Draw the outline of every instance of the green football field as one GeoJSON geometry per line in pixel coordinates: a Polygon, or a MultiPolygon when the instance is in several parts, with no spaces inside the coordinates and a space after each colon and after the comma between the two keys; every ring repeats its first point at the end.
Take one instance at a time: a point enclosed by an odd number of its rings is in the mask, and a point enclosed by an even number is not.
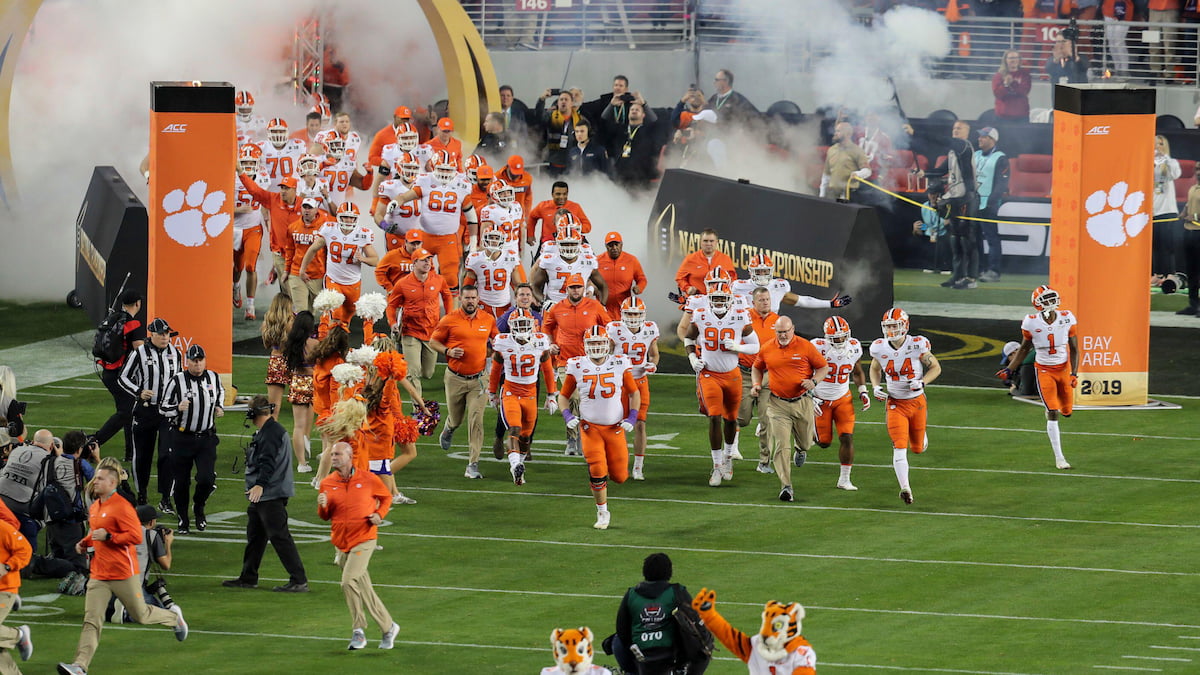
{"type": "MultiPolygon", "coordinates": [[[[376,650],[378,632],[372,624],[368,651],[346,653],[350,628],[326,527],[316,516],[314,489],[300,485],[290,513],[314,592],[302,596],[224,589],[219,583],[240,571],[245,503],[240,475],[231,469],[251,433],[233,412],[220,421],[219,488],[209,503],[209,531],[177,538],[169,591],[185,610],[193,635],[180,645],[168,629],[108,625],[91,672],[151,673],[178,668],[207,673],[347,672],[469,673],[533,673],[553,663],[547,638],[554,627],[589,625],[600,638],[612,632],[615,609],[625,589],[639,580],[642,558],[662,550],[674,559],[675,579],[695,592],[705,585],[719,592],[718,609],[737,627],[754,633],[765,600],[799,601],[809,609],[803,630],[817,651],[821,672],[1021,673],[1200,672],[1200,538],[1196,494],[1200,479],[1196,458],[1200,421],[1194,399],[1162,397],[1183,409],[1130,412],[1078,412],[1063,424],[1064,451],[1076,470],[1055,471],[1039,407],[1013,401],[997,387],[930,387],[930,449],[910,458],[915,505],[899,501],[881,405],[859,415],[854,493],[837,490],[837,450],[814,450],[793,477],[797,502],[779,503],[777,478],[755,473],[753,439],[746,434],[732,482],[710,489],[706,421],[697,414],[693,378],[662,373],[653,377],[646,481],[610,486],[611,529],[597,532],[583,459],[563,456],[562,418],[543,418],[525,486],[517,487],[485,447],[481,482],[464,479],[465,435],[461,430],[449,455],[424,437],[416,460],[397,478],[402,490],[420,503],[392,509],[371,568],[376,587],[402,629],[394,652],[376,650]]],[[[82,615],[82,598],[58,596],[50,579],[25,582],[26,607],[6,622],[31,624],[37,653],[24,672],[52,672],[54,662],[71,659],[82,615]]],[[[93,430],[111,412],[111,400],[96,377],[87,375],[27,390],[32,427],[93,430]]],[[[260,391],[265,359],[239,356],[234,375],[242,393],[260,391]]],[[[745,667],[720,648],[709,673],[746,673],[745,667]]],[[[277,559],[268,548],[261,586],[286,580],[277,559]]],[[[426,384],[427,393],[441,390],[437,377],[426,384]]]]}

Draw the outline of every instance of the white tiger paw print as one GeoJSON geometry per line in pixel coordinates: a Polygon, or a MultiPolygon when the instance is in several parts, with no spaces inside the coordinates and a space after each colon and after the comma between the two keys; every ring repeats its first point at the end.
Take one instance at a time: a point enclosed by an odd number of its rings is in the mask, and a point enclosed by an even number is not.
{"type": "Polygon", "coordinates": [[[1085,201],[1085,209],[1090,216],[1086,222],[1087,233],[1098,243],[1107,247],[1123,246],[1128,240],[1137,237],[1150,221],[1149,214],[1141,212],[1145,194],[1140,191],[1127,194],[1128,185],[1124,180],[1114,184],[1108,191],[1098,190],[1091,194],[1085,201]]]}
{"type": "Polygon", "coordinates": [[[224,191],[214,191],[207,194],[207,182],[199,180],[188,187],[187,191],[178,188],[167,193],[163,198],[162,205],[166,215],[163,221],[164,230],[171,239],[184,246],[193,247],[200,246],[206,243],[208,239],[218,237],[230,224],[231,216],[227,213],[219,213],[226,199],[224,191]]]}

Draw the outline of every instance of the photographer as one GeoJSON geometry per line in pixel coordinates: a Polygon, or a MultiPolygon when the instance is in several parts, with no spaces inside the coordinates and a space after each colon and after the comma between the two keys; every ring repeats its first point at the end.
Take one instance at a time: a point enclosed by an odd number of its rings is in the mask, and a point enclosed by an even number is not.
{"type": "Polygon", "coordinates": [[[671,582],[673,567],[671,559],[664,553],[654,553],[645,558],[643,564],[644,581],[629,589],[621,600],[616,619],[616,634],[612,645],[614,655],[625,671],[642,675],[668,675],[685,670],[689,673],[704,673],[708,663],[688,662],[681,652],[676,624],[672,614],[673,608],[691,605],[691,596],[683,585],[671,582]]]}
{"type": "Polygon", "coordinates": [[[242,573],[237,578],[221,582],[223,586],[235,588],[256,588],[259,577],[259,568],[268,540],[272,545],[289,575],[289,583],[273,588],[277,592],[308,592],[306,572],[288,526],[287,500],[294,496],[291,443],[288,433],[272,416],[275,406],[264,396],[254,396],[249,405],[246,416],[256,429],[246,453],[245,476],[246,496],[249,502],[247,509],[247,544],[244,552],[242,573]]]}
{"type": "Polygon", "coordinates": [[[11,438],[20,438],[25,432],[23,416],[26,411],[26,403],[16,399],[18,394],[14,371],[8,366],[0,365],[0,418],[3,422],[0,427],[5,429],[11,438]]]}
{"type": "Polygon", "coordinates": [[[20,531],[31,542],[36,542],[38,533],[43,525],[36,514],[32,513],[31,505],[34,497],[40,493],[45,483],[45,460],[50,457],[53,450],[53,434],[48,430],[42,429],[35,432],[32,445],[17,445],[10,451],[8,461],[0,475],[0,497],[21,523],[20,531]]]}
{"type": "Polygon", "coordinates": [[[658,121],[655,112],[647,104],[640,92],[633,92],[625,91],[619,94],[614,93],[601,115],[601,123],[605,125],[605,137],[608,141],[608,153],[611,158],[619,157],[631,126],[644,124],[651,127],[658,121]],[[633,116],[633,106],[636,102],[642,109],[642,121],[634,123],[633,116]]]}
{"type": "Polygon", "coordinates": [[[1051,58],[1047,62],[1045,69],[1052,84],[1071,83],[1088,83],[1088,60],[1078,52],[1076,41],[1071,36],[1077,37],[1078,29],[1073,25],[1063,30],[1059,39],[1055,42],[1051,58]]]}
{"type": "Polygon", "coordinates": [[[62,495],[74,508],[74,512],[67,518],[54,518],[47,508],[43,507],[44,514],[35,514],[46,519],[46,543],[50,553],[49,557],[35,555],[30,568],[36,575],[62,579],[73,572],[86,575],[88,571],[87,557],[75,551],[75,545],[84,535],[83,519],[84,515],[82,492],[85,480],[79,455],[86,446],[96,447],[94,441],[89,441],[82,431],[71,431],[64,436],[62,449],[56,448],[52,462],[46,476],[47,483],[52,479],[62,491],[62,495]]]}

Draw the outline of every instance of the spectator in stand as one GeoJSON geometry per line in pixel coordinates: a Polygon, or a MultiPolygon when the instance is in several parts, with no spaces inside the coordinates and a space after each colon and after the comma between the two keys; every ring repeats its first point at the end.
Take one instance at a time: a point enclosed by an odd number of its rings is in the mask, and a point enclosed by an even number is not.
{"type": "Polygon", "coordinates": [[[729,125],[743,125],[759,118],[760,112],[747,98],[740,93],[733,90],[734,78],[732,71],[725,69],[720,69],[714,77],[714,85],[717,92],[708,99],[708,107],[716,111],[722,124],[729,125]]]}
{"type": "Polygon", "coordinates": [[[464,157],[462,144],[460,140],[453,137],[454,125],[452,120],[448,117],[444,117],[438,120],[437,125],[438,130],[436,136],[429,141],[428,145],[435,153],[439,150],[447,150],[452,156],[461,161],[464,157]]]}
{"type": "Polygon", "coordinates": [[[1030,112],[1029,97],[1032,81],[1032,74],[1023,68],[1019,51],[1011,49],[1004,52],[999,69],[992,78],[992,89],[995,99],[994,108],[996,116],[1001,120],[1028,121],[1030,112]]]}
{"type": "Polygon", "coordinates": [[[694,115],[707,108],[707,104],[703,92],[693,83],[676,105],[672,113],[671,119],[672,129],[681,130],[688,128],[694,115]]]}
{"type": "Polygon", "coordinates": [[[704,281],[711,270],[716,267],[721,267],[728,274],[732,274],[736,267],[730,257],[718,248],[718,235],[712,228],[704,230],[701,234],[699,249],[685,257],[678,269],[675,279],[680,292],[684,296],[703,294],[706,287],[704,281]]]}
{"type": "Polygon", "coordinates": [[[823,198],[828,196],[838,200],[846,197],[848,185],[851,195],[859,186],[858,181],[851,181],[852,177],[867,179],[871,177],[870,161],[866,154],[853,140],[853,127],[849,122],[843,121],[837,124],[834,132],[833,143],[827,151],[819,192],[819,196],[823,198]]]}
{"type": "Polygon", "coordinates": [[[1174,181],[1181,177],[1181,169],[1178,161],[1172,158],[1169,141],[1162,135],[1155,136],[1153,220],[1152,286],[1160,286],[1165,277],[1179,270],[1175,260],[1177,215],[1176,191],[1174,181]]]}
{"type": "Polygon", "coordinates": [[[1046,65],[1045,70],[1052,84],[1067,83],[1088,83],[1088,60],[1078,52],[1075,42],[1061,38],[1055,42],[1052,55],[1046,65]]]}
{"type": "Polygon", "coordinates": [[[446,281],[438,273],[431,271],[433,254],[424,249],[418,249],[414,254],[410,273],[401,277],[389,293],[386,313],[389,326],[400,333],[402,351],[409,366],[407,377],[418,393],[423,394],[420,380],[432,377],[436,364],[437,354],[429,343],[433,332],[443,312],[450,313],[453,299],[446,281]],[[441,302],[440,310],[438,300],[440,296],[441,302]]]}
{"type": "Polygon", "coordinates": [[[1133,8],[1124,0],[1104,0],[1101,6],[1104,23],[1104,33],[1105,45],[1110,56],[1112,64],[1112,75],[1117,78],[1130,75],[1130,56],[1127,40],[1129,29],[1128,21],[1133,17],[1133,8]]]}
{"type": "Polygon", "coordinates": [[[504,127],[514,140],[518,140],[528,132],[528,106],[520,100],[515,98],[512,87],[508,85],[502,85],[499,90],[501,106],[499,113],[503,117],[504,127]]]}
{"type": "MultiPolygon", "coordinates": [[[[556,234],[556,214],[561,208],[570,211],[580,225],[583,235],[589,234],[592,228],[590,221],[579,204],[568,199],[569,191],[568,183],[560,180],[552,184],[551,199],[540,202],[528,215],[527,244],[531,246],[536,244],[540,247],[542,243],[554,241],[556,234]]],[[[539,250],[536,255],[541,255],[539,250]]]]}
{"type": "Polygon", "coordinates": [[[613,231],[607,234],[604,239],[606,255],[598,256],[598,271],[607,284],[608,292],[606,310],[611,317],[621,318],[621,303],[633,294],[642,295],[647,287],[647,278],[640,262],[634,255],[623,251],[623,240],[619,232],[613,231]]]}
{"type": "Polygon", "coordinates": [[[490,112],[485,117],[483,125],[484,133],[472,154],[483,156],[489,163],[499,164],[506,160],[512,143],[506,130],[502,113],[490,112]]]}
{"type": "MultiPolygon", "coordinates": [[[[599,124],[604,111],[615,97],[620,97],[629,91],[629,85],[628,78],[623,75],[617,75],[613,77],[611,92],[602,95],[595,100],[579,104],[579,108],[582,115],[589,120],[599,124]]],[[[608,137],[607,129],[601,127],[594,130],[594,135],[598,141],[602,141],[608,137]]]]}
{"type": "MultiPolygon", "coordinates": [[[[636,103],[642,107],[644,113],[643,117],[646,124],[653,124],[657,122],[657,117],[654,111],[646,103],[640,92],[635,92],[624,91],[618,95],[615,91],[608,104],[601,113],[601,118],[604,129],[604,138],[608,140],[607,147],[610,156],[616,157],[620,156],[621,146],[627,137],[628,131],[632,123],[631,117],[632,105],[636,103]]],[[[614,90],[618,87],[614,80],[614,90]]]]}
{"type": "MultiPolygon", "coordinates": [[[[1157,27],[1160,33],[1159,41],[1150,44],[1149,51],[1149,66],[1163,84],[1173,76],[1175,64],[1172,49],[1180,37],[1176,29],[1163,26],[1157,27]]],[[[1150,23],[1170,24],[1179,23],[1183,0],[1150,0],[1148,8],[1148,19],[1150,23]]]]}
{"type": "Polygon", "coordinates": [[[651,182],[659,177],[658,167],[659,145],[655,135],[654,123],[647,118],[644,106],[636,102],[628,104],[629,122],[625,133],[619,141],[618,150],[614,155],[614,179],[625,188],[632,190],[645,190],[651,186],[651,182]]]}
{"type": "Polygon", "coordinates": [[[591,131],[593,125],[585,118],[581,118],[574,128],[575,143],[569,150],[569,174],[584,176],[595,174],[608,175],[610,167],[609,157],[605,147],[600,143],[593,140],[591,131]]]}
{"type": "Polygon", "coordinates": [[[317,135],[323,130],[323,118],[319,112],[308,112],[305,118],[305,127],[297,130],[291,134],[290,139],[299,140],[305,144],[306,150],[315,143],[317,135]]]}
{"type": "Polygon", "coordinates": [[[576,107],[570,92],[547,88],[539,99],[535,111],[535,118],[540,121],[544,129],[547,167],[546,173],[554,178],[566,173],[569,157],[569,148],[574,136],[573,132],[575,125],[581,121],[581,116],[576,107]],[[557,97],[554,108],[548,112],[545,108],[546,100],[552,97],[557,97]]]}
{"type": "MultiPolygon", "coordinates": [[[[982,219],[998,219],[998,210],[1008,192],[1009,178],[1009,162],[1006,154],[996,148],[999,138],[999,132],[990,126],[980,130],[978,139],[979,149],[974,154],[974,167],[979,202],[977,216],[982,219]]],[[[986,259],[981,249],[980,256],[983,261],[979,281],[994,282],[999,281],[1002,261],[1001,244],[997,222],[980,222],[980,245],[987,243],[986,259]]]]}
{"type": "Polygon", "coordinates": [[[502,180],[513,188],[516,196],[515,201],[521,205],[523,213],[530,213],[532,206],[532,176],[525,170],[523,157],[519,155],[513,155],[508,158],[506,165],[495,175],[495,179],[502,180]]]}

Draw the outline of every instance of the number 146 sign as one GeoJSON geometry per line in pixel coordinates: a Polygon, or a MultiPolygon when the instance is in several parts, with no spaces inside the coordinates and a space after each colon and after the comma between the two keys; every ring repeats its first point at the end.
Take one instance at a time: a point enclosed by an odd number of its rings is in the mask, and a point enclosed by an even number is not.
{"type": "Polygon", "coordinates": [[[546,11],[556,8],[570,8],[572,5],[572,0],[514,0],[516,9],[520,11],[546,11]]]}

